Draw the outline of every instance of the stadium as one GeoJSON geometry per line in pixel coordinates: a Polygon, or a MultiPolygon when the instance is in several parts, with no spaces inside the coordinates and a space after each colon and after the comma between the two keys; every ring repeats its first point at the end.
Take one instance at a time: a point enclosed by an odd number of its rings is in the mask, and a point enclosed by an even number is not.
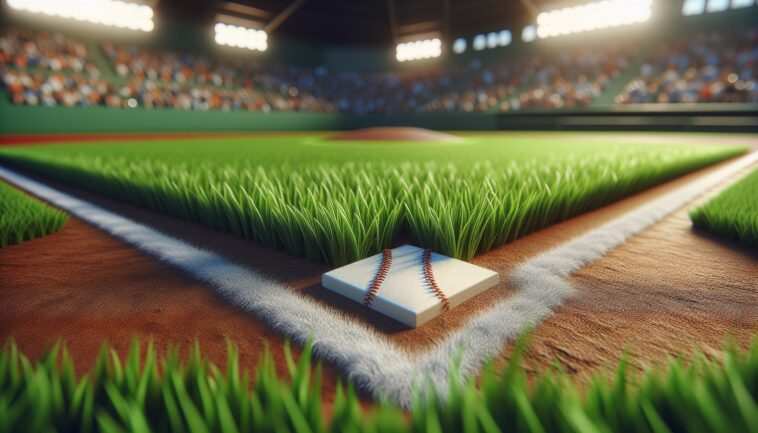
{"type": "Polygon", "coordinates": [[[241,432],[245,431],[612,432],[758,432],[758,4],[753,0],[233,0],[2,0],[0,26],[0,432],[241,432]]]}

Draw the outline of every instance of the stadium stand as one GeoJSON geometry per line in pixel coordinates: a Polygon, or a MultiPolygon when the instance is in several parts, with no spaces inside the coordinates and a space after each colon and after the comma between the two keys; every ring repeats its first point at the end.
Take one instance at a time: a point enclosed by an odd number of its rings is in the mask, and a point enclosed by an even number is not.
{"type": "Polygon", "coordinates": [[[3,83],[12,102],[18,105],[135,107],[194,110],[314,112],[327,113],[339,112],[357,114],[427,112],[506,112],[537,109],[548,110],[588,106],[611,88],[610,83],[620,78],[630,65],[642,64],[639,74],[614,99],[617,104],[661,102],[758,102],[758,89],[756,85],[757,31],[716,32],[662,42],[652,55],[647,57],[634,47],[614,47],[599,49],[565,51],[557,55],[525,54],[487,62],[475,59],[450,67],[427,70],[365,73],[333,71],[325,67],[303,67],[251,64],[235,61],[221,61],[202,56],[103,43],[99,47],[112,71],[103,75],[91,58],[84,43],[61,33],[36,32],[11,28],[0,33],[0,66],[3,83]]]}
{"type": "Polygon", "coordinates": [[[709,32],[660,44],[653,56],[642,65],[639,76],[629,83],[621,94],[616,97],[616,103],[685,103],[708,102],[758,102],[758,29],[750,29],[736,32],[709,32]]]}
{"type": "Polygon", "coordinates": [[[609,78],[618,74],[629,61],[617,50],[571,53],[563,55],[555,62],[543,56],[531,56],[488,64],[475,60],[458,67],[427,72],[389,72],[365,74],[330,71],[323,67],[315,68],[268,66],[265,70],[244,65],[219,65],[204,57],[151,52],[133,47],[116,47],[106,43],[102,49],[119,75],[130,78],[129,87],[135,89],[141,105],[153,108],[155,100],[166,101],[179,94],[185,102],[173,107],[185,109],[234,109],[331,112],[336,110],[356,114],[447,111],[466,112],[505,111],[531,107],[556,108],[587,105],[602,91],[609,78]]]}
{"type": "Polygon", "coordinates": [[[0,63],[2,80],[11,100],[16,104],[23,105],[67,106],[114,105],[110,83],[101,78],[101,72],[89,57],[85,45],[79,41],[59,33],[32,32],[28,30],[9,29],[0,34],[0,63]]]}

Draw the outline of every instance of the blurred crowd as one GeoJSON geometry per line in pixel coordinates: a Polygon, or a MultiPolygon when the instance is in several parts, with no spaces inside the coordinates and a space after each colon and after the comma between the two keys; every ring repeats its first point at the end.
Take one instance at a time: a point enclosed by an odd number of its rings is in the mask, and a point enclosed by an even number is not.
{"type": "MultiPolygon", "coordinates": [[[[62,34],[8,29],[0,32],[0,77],[12,101],[19,105],[137,107],[189,110],[342,112],[360,114],[418,112],[488,112],[581,107],[592,103],[639,55],[635,48],[609,48],[566,51],[555,54],[530,54],[489,62],[478,60],[446,68],[374,73],[334,71],[324,67],[300,67],[214,60],[203,56],[156,51],[130,46],[87,44],[62,34]],[[98,59],[105,71],[99,70],[93,58],[98,59]]],[[[639,77],[632,81],[616,99],[617,103],[654,102],[756,101],[756,82],[757,32],[752,30],[737,35],[711,34],[661,45],[654,56],[644,64],[639,77]]]]}
{"type": "Polygon", "coordinates": [[[125,80],[121,93],[135,99],[139,105],[151,108],[165,108],[209,110],[292,111],[327,112],[336,110],[327,101],[290,86],[279,83],[272,72],[261,70],[252,65],[236,64],[222,64],[201,56],[172,53],[158,53],[135,47],[118,47],[106,42],[101,48],[116,74],[125,80]]]}
{"type": "Polygon", "coordinates": [[[313,94],[331,101],[342,111],[357,113],[430,112],[473,112],[506,111],[528,108],[552,108],[573,107],[589,104],[604,88],[609,78],[618,74],[628,62],[617,50],[607,49],[600,52],[578,52],[561,54],[557,60],[541,56],[527,56],[511,60],[486,63],[477,60],[455,67],[423,72],[404,72],[369,74],[345,73],[330,73],[325,70],[291,72],[288,78],[313,94]]]}
{"type": "Polygon", "coordinates": [[[486,64],[477,60],[458,67],[425,71],[368,73],[332,71],[324,67],[289,67],[270,65],[220,64],[203,57],[170,53],[156,53],[133,47],[118,47],[105,43],[103,50],[114,71],[126,80],[126,92],[145,107],[170,107],[182,109],[218,109],[227,110],[345,112],[358,114],[449,111],[454,112],[474,112],[518,110],[524,108],[557,108],[587,105],[603,91],[608,81],[627,66],[629,59],[618,50],[610,49],[560,54],[558,59],[535,56],[486,64]]]}
{"type": "Polygon", "coordinates": [[[91,60],[84,44],[59,33],[49,33],[12,29],[8,29],[0,33],[0,77],[12,101],[18,105],[77,106],[106,105],[111,91],[110,84],[101,78],[101,72],[91,60]]]}
{"type": "Polygon", "coordinates": [[[656,49],[655,54],[642,64],[639,76],[629,83],[616,98],[616,103],[687,103],[710,102],[758,102],[758,29],[749,29],[741,31],[704,33],[670,42],[663,43],[656,49]]]}

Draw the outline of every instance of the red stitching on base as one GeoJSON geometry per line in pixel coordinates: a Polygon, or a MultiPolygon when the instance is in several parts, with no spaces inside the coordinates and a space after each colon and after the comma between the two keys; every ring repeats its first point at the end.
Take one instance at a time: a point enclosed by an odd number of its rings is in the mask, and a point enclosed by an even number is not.
{"type": "Polygon", "coordinates": [[[382,253],[382,261],[371,285],[364,298],[364,305],[369,306],[389,272],[392,261],[392,251],[389,249],[384,249],[382,253]]]}
{"type": "Polygon", "coordinates": [[[426,281],[431,288],[435,293],[438,298],[443,305],[443,310],[447,310],[450,308],[449,301],[444,293],[438,286],[433,274],[432,268],[432,264],[431,255],[432,251],[429,249],[425,249],[423,253],[422,263],[423,267],[424,274],[426,281]]]}

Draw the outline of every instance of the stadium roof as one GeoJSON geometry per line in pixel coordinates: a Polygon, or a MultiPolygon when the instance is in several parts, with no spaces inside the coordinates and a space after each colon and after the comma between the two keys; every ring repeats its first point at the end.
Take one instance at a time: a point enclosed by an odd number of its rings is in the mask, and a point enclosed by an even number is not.
{"type": "MultiPolygon", "coordinates": [[[[390,21],[390,0],[305,0],[275,31],[288,36],[322,42],[354,45],[363,44],[386,44],[394,39],[390,21]]],[[[527,4],[535,4],[539,7],[556,1],[549,0],[394,0],[396,27],[400,33],[404,27],[421,24],[421,28],[434,28],[439,31],[444,31],[445,4],[449,5],[449,37],[468,36],[476,33],[518,28],[529,20],[531,16],[527,4]]],[[[157,5],[158,13],[164,13],[196,20],[210,20],[223,6],[224,2],[201,0],[163,0],[157,5]]],[[[239,3],[261,12],[259,19],[265,22],[284,11],[294,0],[234,0],[239,3]]]]}

